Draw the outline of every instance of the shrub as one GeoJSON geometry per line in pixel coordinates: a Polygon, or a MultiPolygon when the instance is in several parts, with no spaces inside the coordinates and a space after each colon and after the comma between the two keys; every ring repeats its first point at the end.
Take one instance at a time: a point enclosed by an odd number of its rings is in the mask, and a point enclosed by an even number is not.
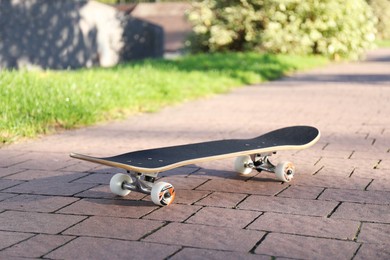
{"type": "Polygon", "coordinates": [[[212,0],[205,0],[192,3],[192,8],[188,13],[188,19],[193,25],[193,33],[190,38],[190,48],[193,52],[204,51],[209,51],[213,52],[218,51],[235,50],[239,51],[244,50],[251,50],[258,46],[260,42],[261,33],[263,23],[261,5],[252,0],[228,0],[224,1],[212,0]]]}
{"type": "Polygon", "coordinates": [[[375,38],[375,19],[370,8],[364,0],[328,0],[324,1],[310,0],[303,1],[295,0],[280,0],[278,1],[267,1],[265,8],[268,18],[263,35],[263,44],[266,49],[275,52],[306,53],[321,54],[335,58],[341,57],[346,58],[357,58],[365,50],[370,48],[375,38]]]}
{"type": "Polygon", "coordinates": [[[378,22],[377,27],[378,33],[377,35],[379,39],[390,39],[390,1],[388,0],[368,0],[369,3],[372,8],[375,15],[378,19],[378,22]]]}
{"type": "Polygon", "coordinates": [[[190,50],[195,51],[215,51],[264,49],[270,52],[279,53],[306,54],[320,54],[336,58],[342,57],[347,58],[357,58],[365,50],[371,46],[375,38],[375,25],[376,21],[371,9],[365,0],[229,0],[225,1],[211,0],[194,3],[188,15],[189,21],[193,23],[193,34],[190,40],[190,50]]]}

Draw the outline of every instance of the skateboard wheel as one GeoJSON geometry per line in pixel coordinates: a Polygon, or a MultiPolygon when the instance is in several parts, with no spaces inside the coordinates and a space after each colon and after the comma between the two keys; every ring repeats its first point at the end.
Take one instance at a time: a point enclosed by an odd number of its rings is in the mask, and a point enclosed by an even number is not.
{"type": "Polygon", "coordinates": [[[291,181],[294,175],[295,171],[295,167],[293,163],[289,162],[285,161],[287,162],[282,162],[277,165],[275,169],[275,173],[277,178],[282,181],[284,182],[288,182],[291,181]]]}
{"type": "Polygon", "coordinates": [[[162,206],[167,206],[172,203],[175,197],[175,192],[174,188],[170,183],[164,182],[159,182],[155,184],[154,184],[151,190],[151,198],[153,202],[157,205],[162,206]]]}
{"type": "Polygon", "coordinates": [[[235,159],[234,166],[234,170],[239,173],[243,175],[247,175],[251,173],[252,172],[252,168],[248,166],[251,164],[253,164],[253,162],[250,156],[248,155],[244,155],[246,156],[240,156],[235,159]]]}
{"type": "Polygon", "coordinates": [[[124,196],[128,195],[131,191],[126,189],[123,189],[123,186],[122,186],[124,182],[132,183],[132,180],[130,176],[125,174],[119,173],[117,173],[111,178],[110,183],[110,188],[111,192],[119,196],[124,196]]]}

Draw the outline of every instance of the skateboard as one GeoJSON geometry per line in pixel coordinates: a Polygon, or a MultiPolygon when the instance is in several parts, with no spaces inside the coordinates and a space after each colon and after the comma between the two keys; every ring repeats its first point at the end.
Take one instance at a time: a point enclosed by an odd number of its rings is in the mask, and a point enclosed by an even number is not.
{"type": "Polygon", "coordinates": [[[110,190],[115,194],[121,196],[125,196],[132,191],[136,191],[151,195],[152,201],[157,205],[162,206],[166,206],[172,203],[175,197],[175,192],[174,188],[170,183],[164,182],[155,182],[159,173],[183,166],[193,164],[214,160],[230,158],[236,157],[234,164],[235,171],[243,175],[249,175],[254,168],[257,172],[265,171],[274,173],[277,179],[284,182],[289,182],[293,178],[295,171],[295,166],[290,162],[285,161],[281,162],[276,165],[271,162],[270,156],[278,151],[289,150],[299,150],[308,148],[316,143],[320,137],[320,132],[317,128],[309,126],[293,126],[275,130],[251,139],[235,139],[211,141],[136,151],[105,158],[94,157],[82,154],[72,153],[69,155],[73,158],[79,159],[112,167],[121,168],[126,170],[128,174],[118,173],[113,176],[110,181],[110,190]]]}

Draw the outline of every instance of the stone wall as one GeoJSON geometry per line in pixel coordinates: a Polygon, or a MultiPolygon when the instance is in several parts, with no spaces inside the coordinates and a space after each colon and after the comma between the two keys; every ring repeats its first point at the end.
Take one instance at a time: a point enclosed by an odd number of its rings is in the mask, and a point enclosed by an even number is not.
{"type": "Polygon", "coordinates": [[[163,57],[164,34],[163,29],[155,24],[138,19],[107,5],[92,1],[80,0],[63,0],[59,1],[47,0],[0,0],[0,68],[28,68],[32,67],[60,69],[100,66],[108,67],[117,64],[118,62],[149,57],[163,57]]]}
{"type": "Polygon", "coordinates": [[[165,35],[165,42],[164,44],[166,53],[173,52],[177,52],[183,50],[185,47],[185,42],[187,38],[191,31],[192,27],[190,23],[186,20],[185,12],[192,6],[188,3],[176,2],[158,2],[156,3],[141,3],[137,4],[130,14],[134,17],[148,21],[152,23],[160,26],[164,29],[165,35]]]}

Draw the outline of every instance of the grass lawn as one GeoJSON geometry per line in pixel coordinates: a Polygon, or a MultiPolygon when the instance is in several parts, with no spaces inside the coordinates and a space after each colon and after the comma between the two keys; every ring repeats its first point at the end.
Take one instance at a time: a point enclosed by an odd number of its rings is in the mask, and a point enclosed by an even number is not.
{"type": "Polygon", "coordinates": [[[376,45],[379,47],[390,47],[390,39],[385,39],[387,40],[378,40],[376,41],[376,45]]]}
{"type": "Polygon", "coordinates": [[[143,112],[153,112],[164,106],[228,91],[232,88],[274,79],[292,71],[307,69],[327,63],[327,59],[322,57],[260,54],[256,53],[229,53],[225,54],[187,56],[174,60],[148,60],[140,62],[123,64],[112,68],[100,68],[60,71],[0,71],[0,145],[10,143],[22,138],[30,138],[42,134],[51,133],[59,129],[67,129],[89,125],[106,120],[122,118],[134,113],[143,112]]]}

